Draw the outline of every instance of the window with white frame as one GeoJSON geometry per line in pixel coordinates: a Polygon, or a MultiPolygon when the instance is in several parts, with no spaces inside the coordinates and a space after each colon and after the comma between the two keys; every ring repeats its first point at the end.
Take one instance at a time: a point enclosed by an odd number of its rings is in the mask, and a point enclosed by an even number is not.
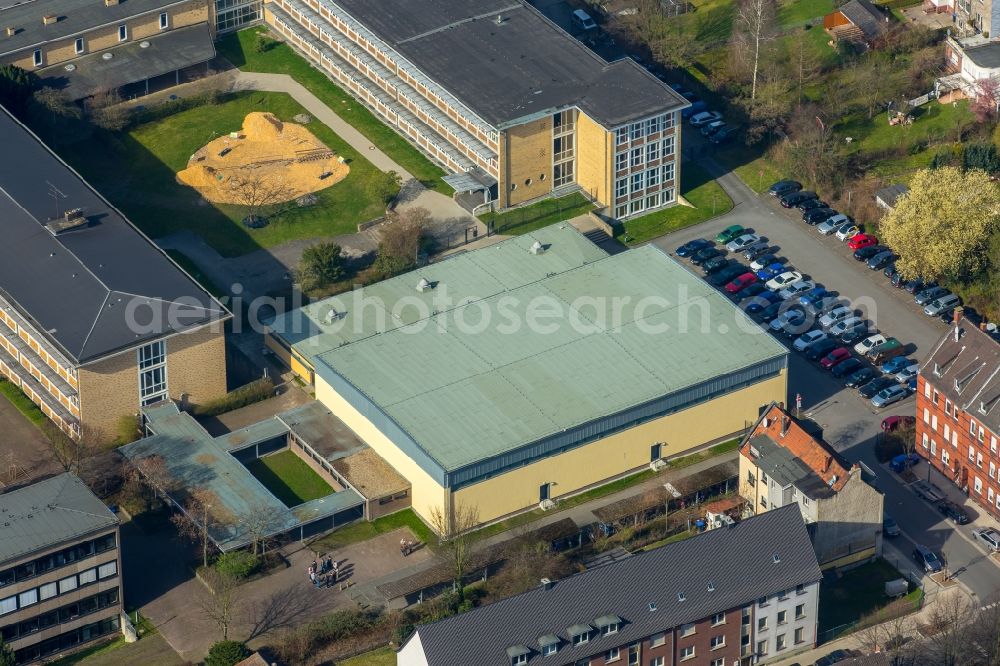
{"type": "Polygon", "coordinates": [[[100,579],[107,578],[116,574],[117,572],[117,565],[116,561],[110,561],[110,562],[103,564],[98,567],[98,575],[100,579]]]}
{"type": "Polygon", "coordinates": [[[758,618],[757,629],[759,631],[765,631],[768,627],[768,616],[763,616],[758,618]]]}
{"type": "Polygon", "coordinates": [[[33,65],[37,67],[43,65],[43,60],[42,51],[39,49],[33,51],[33,65]]]}
{"type": "Polygon", "coordinates": [[[628,205],[619,205],[621,206],[616,206],[615,211],[615,219],[621,219],[628,215],[628,205]]]}
{"type": "Polygon", "coordinates": [[[663,632],[651,636],[650,641],[650,647],[655,648],[661,646],[665,644],[666,634],[663,632]]]}
{"type": "Polygon", "coordinates": [[[681,648],[680,653],[680,660],[685,660],[690,659],[695,657],[695,646],[688,646],[681,648]]]}
{"type": "Polygon", "coordinates": [[[720,635],[712,637],[710,643],[710,649],[714,650],[721,648],[725,646],[725,634],[720,635]]]}
{"type": "Polygon", "coordinates": [[[630,136],[632,140],[637,140],[643,138],[644,126],[644,122],[636,122],[631,125],[630,136]]]}
{"type": "Polygon", "coordinates": [[[137,350],[139,374],[140,400],[142,405],[147,405],[166,398],[168,393],[167,388],[166,345],[165,340],[159,340],[142,347],[137,350]]]}
{"type": "Polygon", "coordinates": [[[96,568],[92,568],[79,573],[79,583],[82,585],[92,583],[97,580],[97,572],[96,568]]]}
{"type": "Polygon", "coordinates": [[[675,198],[674,189],[672,188],[661,191],[661,205],[665,205],[674,202],[675,198]]]}
{"type": "Polygon", "coordinates": [[[619,623],[612,623],[607,625],[606,625],[601,628],[601,635],[605,636],[617,633],[619,630],[619,623]]]}
{"type": "Polygon", "coordinates": [[[0,599],[0,615],[6,614],[17,610],[17,596],[11,596],[11,597],[0,599]]]}
{"type": "Polygon", "coordinates": [[[128,29],[126,24],[122,24],[118,26],[118,41],[126,41],[128,37],[128,29]]]}
{"type": "Polygon", "coordinates": [[[926,433],[922,433],[922,446],[927,449],[929,439],[926,433]]]}
{"type": "Polygon", "coordinates": [[[646,134],[650,135],[658,133],[661,129],[661,116],[656,116],[658,117],[651,118],[647,120],[646,134]]]}
{"type": "Polygon", "coordinates": [[[675,125],[676,113],[668,113],[663,116],[663,126],[665,130],[671,128],[675,125]]]}
{"type": "Polygon", "coordinates": [[[696,627],[694,623],[687,623],[681,625],[681,629],[680,636],[685,637],[692,635],[696,632],[696,627]]]}
{"type": "Polygon", "coordinates": [[[805,614],[805,604],[800,604],[795,606],[795,619],[798,620],[803,618],[805,614]]]}
{"type": "Polygon", "coordinates": [[[76,38],[74,42],[74,49],[76,54],[82,54],[84,51],[84,40],[81,38],[76,38]]]}
{"type": "Polygon", "coordinates": [[[640,646],[637,644],[633,644],[628,647],[628,666],[638,666],[639,662],[640,652],[640,646]]]}
{"type": "Polygon", "coordinates": [[[628,127],[621,127],[616,129],[616,145],[622,145],[628,143],[629,133],[628,127]]]}
{"type": "Polygon", "coordinates": [[[516,655],[511,658],[511,662],[512,666],[526,666],[527,662],[528,654],[519,654],[521,655],[516,655]]]}
{"type": "Polygon", "coordinates": [[[984,442],[985,436],[985,432],[983,426],[980,425],[978,428],[978,434],[977,438],[980,443],[984,442]]]}
{"type": "Polygon", "coordinates": [[[670,162],[665,164],[661,167],[662,173],[661,181],[665,183],[669,182],[674,180],[675,174],[675,162],[670,162]]]}
{"type": "Polygon", "coordinates": [[[928,398],[932,397],[931,396],[931,388],[930,384],[925,382],[924,385],[924,396],[928,398]]]}
{"type": "Polygon", "coordinates": [[[720,612],[713,615],[711,621],[712,626],[717,626],[726,623],[726,616],[724,612],[720,612]]]}
{"type": "Polygon", "coordinates": [[[45,600],[54,597],[58,594],[57,583],[55,582],[42,584],[39,588],[39,592],[41,600],[45,600]]]}
{"type": "Polygon", "coordinates": [[[629,183],[628,178],[620,178],[616,180],[615,193],[616,197],[623,197],[628,195],[629,189],[629,183]]]}
{"type": "Polygon", "coordinates": [[[661,143],[661,153],[664,157],[670,155],[674,154],[674,145],[675,141],[674,136],[670,136],[663,139],[661,143]]]}
{"type": "Polygon", "coordinates": [[[981,452],[977,452],[976,457],[976,464],[978,468],[982,468],[983,458],[983,456],[981,452]]]}
{"type": "Polygon", "coordinates": [[[647,210],[655,208],[659,206],[660,202],[660,198],[657,194],[653,194],[646,197],[646,201],[645,206],[647,210]]]}
{"type": "Polygon", "coordinates": [[[646,158],[647,162],[651,162],[660,159],[660,144],[657,142],[653,142],[646,145],[646,149],[647,153],[646,158]]]}
{"type": "Polygon", "coordinates": [[[941,458],[943,465],[948,466],[950,463],[950,454],[946,449],[942,448],[941,458]]]}
{"type": "Polygon", "coordinates": [[[924,408],[923,413],[923,420],[925,424],[929,423],[930,419],[930,413],[928,408],[924,408]]]}
{"type": "Polygon", "coordinates": [[[982,494],[982,489],[983,485],[981,480],[978,476],[974,476],[974,489],[977,494],[982,494]]]}
{"type": "Polygon", "coordinates": [[[589,632],[585,632],[573,635],[572,638],[573,644],[574,646],[585,644],[589,642],[589,632]]]}
{"type": "Polygon", "coordinates": [[[998,444],[997,437],[993,436],[991,436],[990,449],[991,453],[997,454],[997,448],[998,444]]]}
{"type": "Polygon", "coordinates": [[[660,170],[655,168],[646,171],[646,187],[651,188],[659,185],[660,170]]]}
{"type": "Polygon", "coordinates": [[[75,589],[78,586],[77,581],[77,577],[74,575],[62,579],[58,581],[59,594],[64,594],[75,589]]]}
{"type": "Polygon", "coordinates": [[[777,613],[777,624],[780,625],[787,623],[787,610],[782,610],[777,613]]]}
{"type": "Polygon", "coordinates": [[[998,509],[1000,509],[1000,495],[998,495],[996,499],[996,500],[995,504],[998,509]]]}
{"type": "Polygon", "coordinates": [[[623,170],[627,168],[629,164],[629,153],[626,151],[624,151],[616,154],[616,170],[619,171],[623,170]]]}
{"type": "Polygon", "coordinates": [[[975,436],[977,428],[977,425],[975,420],[970,419],[970,424],[969,433],[974,436],[975,436]]]}
{"type": "Polygon", "coordinates": [[[655,657],[649,661],[649,666],[664,666],[665,662],[665,658],[661,656],[659,657],[655,657]]]}
{"type": "Polygon", "coordinates": [[[757,649],[756,651],[759,656],[763,656],[768,654],[768,644],[766,640],[762,641],[758,641],[757,645],[757,649]]]}
{"type": "Polygon", "coordinates": [[[934,439],[930,439],[930,452],[931,456],[935,456],[936,454],[936,443],[934,439]]]}
{"type": "Polygon", "coordinates": [[[642,147],[638,147],[631,150],[630,164],[632,166],[641,166],[643,163],[644,151],[642,147]]]}
{"type": "Polygon", "coordinates": [[[711,666],[724,666],[725,662],[725,658],[717,658],[719,659],[715,659],[711,662],[711,666]]]}
{"type": "Polygon", "coordinates": [[[794,636],[794,640],[795,644],[801,644],[804,640],[804,629],[801,627],[795,629],[794,636]]]}
{"type": "Polygon", "coordinates": [[[937,415],[935,414],[936,415],[932,415],[931,422],[931,428],[935,431],[937,431],[937,426],[938,424],[937,419],[937,415]]]}
{"type": "Polygon", "coordinates": [[[944,426],[943,434],[946,441],[950,439],[950,428],[949,424],[945,423],[944,426]]]}
{"type": "Polygon", "coordinates": [[[937,406],[939,403],[939,392],[935,389],[933,392],[933,403],[937,406]]]}
{"type": "Polygon", "coordinates": [[[542,656],[549,656],[557,653],[559,647],[557,643],[551,643],[543,646],[542,651],[542,656]]]}
{"type": "Polygon", "coordinates": [[[974,447],[970,444],[968,451],[968,458],[970,462],[974,462],[975,458],[975,451],[974,447]]]}
{"type": "Polygon", "coordinates": [[[631,192],[638,192],[644,190],[644,174],[640,172],[632,175],[631,192]]]}
{"type": "Polygon", "coordinates": [[[605,662],[611,662],[616,661],[620,659],[620,648],[615,647],[608,650],[605,654],[605,662]]]}
{"type": "Polygon", "coordinates": [[[946,399],[945,404],[945,411],[946,415],[951,413],[952,404],[950,400],[951,399],[946,399]]]}
{"type": "Polygon", "coordinates": [[[19,607],[22,608],[32,605],[38,602],[38,594],[37,589],[31,589],[19,594],[19,607]]]}
{"type": "Polygon", "coordinates": [[[995,494],[993,488],[992,490],[992,486],[987,488],[988,494],[988,501],[989,503],[993,503],[995,494]]]}
{"type": "Polygon", "coordinates": [[[959,430],[955,429],[952,432],[952,443],[953,447],[957,449],[958,447],[958,431],[959,430]]]}
{"type": "Polygon", "coordinates": [[[776,637],[776,650],[780,651],[786,648],[785,634],[781,634],[776,637]]]}
{"type": "Polygon", "coordinates": [[[159,14],[159,28],[162,30],[169,28],[169,16],[167,12],[163,12],[159,14]]]}

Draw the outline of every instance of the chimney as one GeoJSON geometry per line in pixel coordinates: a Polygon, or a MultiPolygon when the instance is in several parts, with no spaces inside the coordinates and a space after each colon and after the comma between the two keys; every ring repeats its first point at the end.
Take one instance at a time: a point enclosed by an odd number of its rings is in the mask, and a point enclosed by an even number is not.
{"type": "Polygon", "coordinates": [[[988,331],[987,330],[987,322],[985,321],[981,321],[979,325],[979,329],[984,332],[988,331]]]}
{"type": "Polygon", "coordinates": [[[6,27],[5,32],[6,36],[10,37],[15,35],[17,31],[15,27],[11,26],[7,26],[9,27],[6,27]]]}
{"type": "Polygon", "coordinates": [[[546,577],[540,579],[540,583],[542,588],[548,590],[546,589],[551,589],[552,585],[552,580],[546,577]]]}
{"type": "Polygon", "coordinates": [[[58,20],[58,16],[54,15],[45,15],[42,19],[43,25],[48,25],[55,24],[58,20]]]}
{"type": "Polygon", "coordinates": [[[953,323],[957,326],[960,322],[962,318],[964,310],[963,306],[959,306],[954,309],[953,316],[953,323]]]}
{"type": "Polygon", "coordinates": [[[790,423],[790,418],[786,416],[782,418],[781,429],[781,435],[783,438],[786,434],[790,423]]]}
{"type": "Polygon", "coordinates": [[[823,471],[824,473],[828,471],[829,470],[831,466],[833,461],[833,457],[828,455],[826,458],[824,467],[823,471]]]}
{"type": "Polygon", "coordinates": [[[104,4],[108,7],[115,6],[119,4],[119,0],[104,0],[104,4]]]}

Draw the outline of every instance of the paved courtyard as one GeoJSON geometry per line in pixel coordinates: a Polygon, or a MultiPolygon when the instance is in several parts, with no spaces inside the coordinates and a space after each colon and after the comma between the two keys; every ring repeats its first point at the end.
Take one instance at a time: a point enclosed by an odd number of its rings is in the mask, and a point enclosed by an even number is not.
{"type": "Polygon", "coordinates": [[[54,456],[51,444],[42,431],[21,414],[13,404],[4,397],[0,396],[0,430],[3,434],[3,446],[0,452],[0,489],[62,472],[61,468],[54,456]]]}

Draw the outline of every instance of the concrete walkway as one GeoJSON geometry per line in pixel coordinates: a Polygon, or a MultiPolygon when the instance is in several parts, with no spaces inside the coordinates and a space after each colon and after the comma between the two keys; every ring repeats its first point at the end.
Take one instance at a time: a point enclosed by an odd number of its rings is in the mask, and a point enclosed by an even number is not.
{"type": "Polygon", "coordinates": [[[384,153],[355,128],[344,120],[311,92],[288,75],[269,73],[252,73],[239,71],[233,80],[233,90],[254,90],[289,94],[313,116],[328,127],[382,171],[395,171],[405,182],[413,178],[411,174],[384,153]]]}

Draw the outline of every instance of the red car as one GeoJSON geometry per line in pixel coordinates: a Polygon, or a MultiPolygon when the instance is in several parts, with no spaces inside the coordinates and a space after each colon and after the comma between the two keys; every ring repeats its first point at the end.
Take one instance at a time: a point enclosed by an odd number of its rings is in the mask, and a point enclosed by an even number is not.
{"type": "Polygon", "coordinates": [[[735,278],[725,286],[725,290],[730,293],[734,294],[740,291],[746,287],[758,281],[758,277],[753,272],[747,272],[735,278]]]}
{"type": "Polygon", "coordinates": [[[840,347],[833,350],[819,362],[824,369],[831,369],[839,363],[851,357],[851,351],[845,347],[840,347]]]}
{"type": "Polygon", "coordinates": [[[905,428],[914,427],[916,420],[914,416],[891,416],[884,419],[881,423],[882,430],[888,432],[894,431],[901,427],[905,428]]]}
{"type": "Polygon", "coordinates": [[[877,237],[869,234],[862,234],[864,233],[856,235],[849,240],[848,247],[852,250],[856,250],[879,243],[877,237]]]}

